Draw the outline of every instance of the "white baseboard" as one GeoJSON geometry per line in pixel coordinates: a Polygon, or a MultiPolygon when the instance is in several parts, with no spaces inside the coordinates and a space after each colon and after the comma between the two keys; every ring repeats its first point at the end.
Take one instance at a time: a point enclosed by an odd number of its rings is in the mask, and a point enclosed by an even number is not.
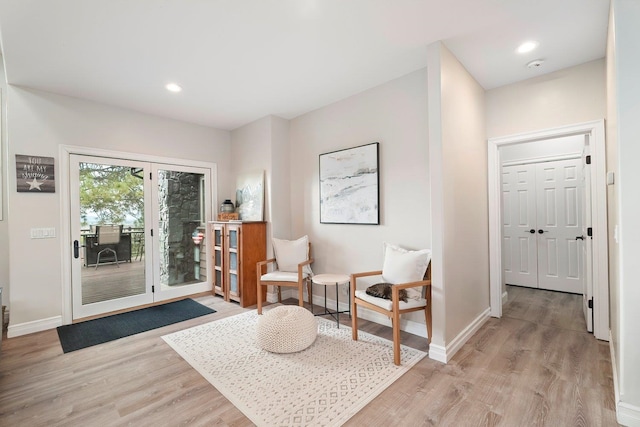
{"type": "Polygon", "coordinates": [[[445,347],[440,347],[434,355],[439,357],[439,360],[432,356],[431,345],[430,348],[430,358],[447,364],[460,349],[480,328],[490,317],[491,309],[488,308],[482,313],[462,331],[445,347]]]}
{"type": "Polygon", "coordinates": [[[613,378],[617,422],[622,425],[629,427],[640,427],[640,407],[623,402],[620,399],[620,393],[618,381],[618,370],[616,360],[615,348],[613,342],[611,331],[609,331],[609,344],[613,378]]]}
{"type": "MultiPolygon", "coordinates": [[[[448,345],[444,347],[434,344],[430,344],[429,349],[429,358],[446,364],[454,355],[477,331],[490,317],[490,308],[488,308],[482,313],[470,324],[448,345]]],[[[427,337],[426,323],[401,318],[401,330],[423,337],[427,337]]],[[[370,321],[387,326],[391,327],[391,320],[387,317],[374,311],[363,309],[358,312],[358,317],[370,321]]],[[[313,303],[317,306],[324,306],[324,296],[313,294],[313,303]]],[[[345,301],[339,301],[339,310],[343,311],[348,309],[347,298],[345,294],[345,301]]],[[[327,298],[327,306],[331,311],[335,310],[336,304],[335,300],[327,298]]],[[[292,293],[286,296],[297,300],[297,292],[287,291],[292,293]]],[[[283,293],[283,299],[286,297],[283,293]]]]}
{"type": "Polygon", "coordinates": [[[62,316],[57,316],[49,318],[33,321],[15,325],[9,325],[7,332],[7,337],[10,338],[29,334],[42,331],[56,328],[62,325],[62,316]]]}

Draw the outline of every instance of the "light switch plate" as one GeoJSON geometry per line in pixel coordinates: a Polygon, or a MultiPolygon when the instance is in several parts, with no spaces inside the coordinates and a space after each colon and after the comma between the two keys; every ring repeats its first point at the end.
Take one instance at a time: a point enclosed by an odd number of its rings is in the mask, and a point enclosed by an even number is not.
{"type": "Polygon", "coordinates": [[[50,228],[31,228],[30,233],[31,239],[38,239],[55,238],[56,236],[56,229],[52,227],[50,228]]]}
{"type": "Polygon", "coordinates": [[[608,171],[606,177],[607,185],[613,185],[614,183],[614,172],[612,171],[609,172],[608,171]]]}

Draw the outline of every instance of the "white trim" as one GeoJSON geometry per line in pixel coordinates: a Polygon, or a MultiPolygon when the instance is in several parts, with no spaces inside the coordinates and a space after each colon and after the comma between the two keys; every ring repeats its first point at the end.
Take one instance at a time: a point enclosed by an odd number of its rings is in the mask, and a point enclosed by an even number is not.
{"type": "Polygon", "coordinates": [[[435,359],[435,353],[432,358],[431,349],[431,345],[430,348],[429,357],[433,359],[444,363],[448,363],[460,349],[486,322],[491,316],[491,312],[490,308],[488,308],[483,312],[463,330],[446,346],[441,359],[435,359]]]}
{"type": "Polygon", "coordinates": [[[617,422],[622,425],[632,427],[640,426],[640,407],[623,402],[620,401],[620,396],[618,380],[618,373],[615,350],[611,333],[609,331],[609,343],[610,355],[612,366],[612,372],[614,387],[614,393],[617,422]]]}
{"type": "Polygon", "coordinates": [[[7,332],[7,338],[11,338],[56,328],[62,325],[62,316],[55,316],[53,317],[47,318],[9,326],[7,332]]]}
{"type": "Polygon", "coordinates": [[[502,247],[501,229],[502,219],[500,198],[501,194],[500,163],[500,147],[509,145],[574,135],[586,135],[589,139],[592,158],[592,224],[594,232],[593,268],[594,294],[594,337],[603,340],[608,340],[609,322],[609,298],[607,216],[606,194],[607,196],[604,120],[599,120],[533,132],[489,139],[488,144],[488,169],[490,253],[490,291],[491,313],[492,317],[502,317],[501,297],[502,293],[502,263],[501,259],[502,247]]]}
{"type": "Polygon", "coordinates": [[[580,159],[582,155],[570,154],[561,155],[538,157],[533,157],[525,159],[505,162],[502,163],[502,166],[509,166],[530,164],[539,163],[550,162],[564,160],[580,159]]]}
{"type": "Polygon", "coordinates": [[[502,305],[504,306],[508,301],[508,292],[506,291],[504,291],[502,295],[502,305]]]}

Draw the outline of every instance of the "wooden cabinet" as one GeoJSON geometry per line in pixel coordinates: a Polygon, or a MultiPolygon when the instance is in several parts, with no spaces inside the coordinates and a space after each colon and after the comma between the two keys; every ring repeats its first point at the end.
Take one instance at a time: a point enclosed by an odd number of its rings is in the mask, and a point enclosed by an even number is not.
{"type": "MultiPolygon", "coordinates": [[[[213,276],[213,293],[223,296],[226,301],[237,301],[243,308],[257,303],[256,263],[266,259],[266,222],[232,222],[214,221],[209,223],[210,227],[212,264],[214,269],[213,276]]],[[[266,288],[262,295],[263,300],[266,295],[266,288]]]]}

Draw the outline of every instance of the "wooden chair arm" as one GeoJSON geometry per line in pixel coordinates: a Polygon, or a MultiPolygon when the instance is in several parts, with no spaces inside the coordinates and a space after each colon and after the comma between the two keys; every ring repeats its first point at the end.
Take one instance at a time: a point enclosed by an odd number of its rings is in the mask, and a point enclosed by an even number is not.
{"type": "Polygon", "coordinates": [[[393,288],[401,289],[414,288],[416,287],[431,286],[431,280],[421,280],[423,281],[418,281],[414,282],[406,283],[392,285],[393,288]]]}
{"type": "Polygon", "coordinates": [[[261,275],[263,266],[267,265],[271,263],[275,263],[276,259],[275,258],[271,258],[257,263],[257,270],[261,275]]]}
{"type": "Polygon", "coordinates": [[[298,266],[299,268],[305,265],[309,265],[314,262],[314,259],[311,258],[307,260],[298,264],[298,266]]]}
{"type": "Polygon", "coordinates": [[[374,276],[383,274],[382,273],[382,270],[377,270],[379,271],[373,271],[357,273],[352,273],[351,275],[352,281],[360,277],[374,276]]]}

